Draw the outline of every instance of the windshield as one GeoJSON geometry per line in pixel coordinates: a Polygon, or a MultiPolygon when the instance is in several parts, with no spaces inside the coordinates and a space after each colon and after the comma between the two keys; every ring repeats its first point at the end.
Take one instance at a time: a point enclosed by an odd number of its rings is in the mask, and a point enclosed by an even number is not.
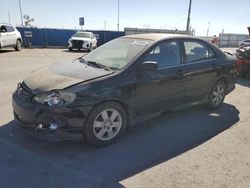
{"type": "Polygon", "coordinates": [[[143,39],[123,38],[119,38],[114,40],[113,40],[101,46],[95,50],[85,56],[84,55],[84,60],[98,63],[110,68],[110,69],[114,69],[119,70],[126,66],[136,55],[144,49],[151,43],[154,41],[143,39]]]}
{"type": "Polygon", "coordinates": [[[72,36],[75,37],[88,38],[90,38],[90,33],[76,33],[72,36]]]}

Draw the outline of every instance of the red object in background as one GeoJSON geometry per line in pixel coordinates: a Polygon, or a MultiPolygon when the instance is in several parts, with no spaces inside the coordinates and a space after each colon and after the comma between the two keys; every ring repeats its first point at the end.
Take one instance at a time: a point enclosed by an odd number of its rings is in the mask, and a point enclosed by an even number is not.
{"type": "Polygon", "coordinates": [[[250,34],[250,25],[248,28],[249,36],[250,34]]]}
{"type": "Polygon", "coordinates": [[[247,76],[250,76],[250,61],[249,59],[245,59],[237,58],[237,62],[236,60],[237,66],[237,70],[240,75],[245,72],[245,73],[249,75],[247,76]]]}

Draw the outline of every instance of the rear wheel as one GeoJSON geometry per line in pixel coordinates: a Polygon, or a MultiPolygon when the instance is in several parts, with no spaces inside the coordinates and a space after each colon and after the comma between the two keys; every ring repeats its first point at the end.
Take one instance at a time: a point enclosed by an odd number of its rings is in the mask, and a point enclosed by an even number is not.
{"type": "Polygon", "coordinates": [[[113,102],[106,102],[96,107],[90,114],[86,121],[84,128],[84,136],[87,142],[92,145],[97,146],[103,146],[108,145],[115,142],[116,141],[125,133],[127,125],[127,115],[125,110],[120,104],[113,102]]]}
{"type": "Polygon", "coordinates": [[[15,50],[17,51],[21,51],[21,40],[18,39],[16,42],[15,50]]]}
{"type": "Polygon", "coordinates": [[[223,103],[226,93],[226,86],[224,81],[220,80],[213,86],[213,87],[210,92],[209,95],[208,100],[208,104],[207,102],[208,107],[213,109],[217,108],[223,103]]]}

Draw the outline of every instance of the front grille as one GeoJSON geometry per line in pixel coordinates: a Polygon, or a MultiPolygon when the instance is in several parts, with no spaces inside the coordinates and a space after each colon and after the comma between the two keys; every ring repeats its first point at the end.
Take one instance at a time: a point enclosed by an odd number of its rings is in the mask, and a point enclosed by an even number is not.
{"type": "Polygon", "coordinates": [[[18,83],[17,94],[19,97],[20,98],[25,101],[32,98],[33,95],[31,90],[24,82],[19,84],[18,83]]]}
{"type": "Polygon", "coordinates": [[[79,40],[72,40],[72,43],[73,47],[81,48],[83,44],[83,41],[79,40]]]}

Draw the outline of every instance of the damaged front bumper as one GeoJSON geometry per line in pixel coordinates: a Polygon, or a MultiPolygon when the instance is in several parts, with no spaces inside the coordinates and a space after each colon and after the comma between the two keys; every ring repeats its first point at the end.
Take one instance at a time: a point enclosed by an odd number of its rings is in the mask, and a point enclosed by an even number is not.
{"type": "Polygon", "coordinates": [[[22,128],[28,133],[35,136],[51,140],[66,140],[75,138],[79,138],[83,133],[83,128],[86,117],[90,110],[90,107],[67,107],[63,106],[59,107],[49,107],[44,105],[32,103],[30,99],[25,101],[19,97],[16,91],[12,96],[12,103],[14,115],[15,119],[22,128]]]}

